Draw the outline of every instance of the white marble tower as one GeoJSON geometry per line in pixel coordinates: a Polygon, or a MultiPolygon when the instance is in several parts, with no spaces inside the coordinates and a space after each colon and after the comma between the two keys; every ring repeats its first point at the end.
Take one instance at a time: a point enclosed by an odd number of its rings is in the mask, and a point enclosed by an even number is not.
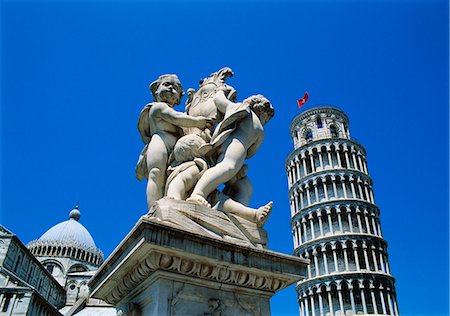
{"type": "Polygon", "coordinates": [[[362,314],[399,315],[394,284],[395,280],[391,275],[388,262],[387,243],[382,236],[380,221],[380,212],[374,201],[371,178],[368,173],[365,148],[350,137],[348,116],[342,111],[331,107],[318,107],[306,111],[295,117],[290,127],[290,133],[294,143],[294,150],[287,159],[286,164],[291,212],[291,225],[294,241],[294,255],[309,259],[308,278],[298,283],[297,290],[301,316],[349,315],[362,314]]]}

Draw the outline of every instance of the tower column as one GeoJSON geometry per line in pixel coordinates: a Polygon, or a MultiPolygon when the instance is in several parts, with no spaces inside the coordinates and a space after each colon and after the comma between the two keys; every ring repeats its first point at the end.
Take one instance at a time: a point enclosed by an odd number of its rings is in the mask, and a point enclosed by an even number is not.
{"type": "Polygon", "coordinates": [[[362,182],[360,178],[358,178],[357,181],[357,185],[360,196],[360,200],[361,198],[363,201],[364,197],[361,186],[362,186],[362,182]]]}
{"type": "Polygon", "coordinates": [[[305,309],[304,307],[303,298],[301,298],[299,299],[300,303],[300,314],[301,316],[305,316],[305,309]]]}
{"type": "Polygon", "coordinates": [[[353,232],[353,224],[351,214],[351,210],[349,206],[347,204],[346,209],[347,215],[348,217],[349,229],[352,234],[353,232]]]}
{"type": "Polygon", "coordinates": [[[345,266],[345,270],[348,271],[349,271],[349,265],[348,260],[347,247],[345,243],[344,243],[342,247],[343,247],[344,262],[345,266]]]}
{"type": "Polygon", "coordinates": [[[317,292],[318,293],[319,307],[320,316],[324,316],[323,304],[322,293],[320,286],[317,292]]]}
{"type": "Polygon", "coordinates": [[[311,238],[314,239],[315,239],[315,232],[314,227],[313,218],[312,214],[309,214],[308,219],[310,224],[311,234],[311,238]]]}
{"type": "Polygon", "coordinates": [[[313,183],[314,190],[315,196],[315,202],[318,203],[320,202],[319,194],[318,193],[318,189],[317,180],[314,180],[313,183]]]}
{"type": "Polygon", "coordinates": [[[288,176],[288,182],[289,186],[292,186],[293,183],[292,178],[291,169],[291,165],[289,165],[289,166],[286,171],[286,172],[288,176]]]}
{"type": "Polygon", "coordinates": [[[332,247],[332,251],[334,263],[335,272],[339,272],[338,265],[338,263],[336,251],[337,249],[335,244],[333,244],[332,247]]]}
{"type": "Polygon", "coordinates": [[[332,169],[333,165],[331,153],[331,148],[327,147],[327,153],[329,164],[329,165],[332,169]]]}
{"type": "Polygon", "coordinates": [[[300,187],[299,190],[300,206],[301,210],[302,209],[304,208],[304,204],[303,202],[304,198],[303,191],[303,187],[300,187]]]}
{"type": "Polygon", "coordinates": [[[320,211],[320,209],[317,213],[317,215],[319,223],[320,235],[323,236],[324,236],[323,225],[322,219],[322,215],[320,211]]]}
{"type": "Polygon", "coordinates": [[[316,249],[314,249],[312,254],[313,254],[315,269],[315,275],[316,277],[320,275],[319,272],[320,272],[319,269],[319,265],[317,256],[318,254],[316,249]]]}
{"type": "Polygon", "coordinates": [[[308,294],[305,293],[304,300],[306,315],[306,316],[310,316],[308,302],[308,294]]]}
{"type": "Polygon", "coordinates": [[[301,221],[302,223],[304,235],[304,238],[305,242],[308,241],[307,234],[306,221],[307,220],[303,217],[301,221]]]}
{"type": "Polygon", "coordinates": [[[300,245],[303,244],[302,231],[301,224],[297,222],[296,225],[296,226],[298,230],[298,236],[300,245]]]}
{"type": "Polygon", "coordinates": [[[358,209],[357,208],[356,212],[358,224],[359,229],[360,233],[363,233],[362,224],[360,215],[361,211],[358,209]]]}
{"type": "Polygon", "coordinates": [[[375,246],[371,245],[373,246],[370,247],[371,251],[374,264],[374,269],[375,271],[379,271],[378,266],[377,258],[376,257],[375,246]]]}
{"type": "Polygon", "coordinates": [[[354,180],[354,179],[352,176],[350,179],[351,190],[352,192],[352,196],[355,200],[357,196],[356,195],[354,180]]]}
{"type": "Polygon", "coordinates": [[[333,306],[331,291],[331,286],[327,286],[328,302],[330,311],[330,315],[332,316],[334,315],[333,306]]]}
{"type": "Polygon", "coordinates": [[[349,288],[350,298],[351,306],[353,314],[356,314],[357,310],[356,312],[355,298],[354,300],[353,286],[350,286],[349,288]]]}
{"type": "Polygon", "coordinates": [[[370,270],[369,259],[368,261],[367,247],[364,241],[363,246],[363,252],[366,268],[366,270],[370,270]]]}
{"type": "Polygon", "coordinates": [[[345,150],[348,148],[344,148],[344,151],[343,152],[347,166],[347,168],[350,168],[351,166],[349,162],[349,158],[348,157],[350,153],[349,154],[349,150],[345,150]]]}
{"type": "Polygon", "coordinates": [[[386,315],[387,313],[385,302],[384,288],[380,286],[380,295],[381,303],[382,307],[383,315],[386,315]]]}
{"type": "Polygon", "coordinates": [[[309,184],[310,183],[306,184],[305,189],[306,189],[307,197],[308,206],[312,205],[311,204],[311,199],[309,189],[309,184]]]}
{"type": "Polygon", "coordinates": [[[294,194],[294,199],[293,199],[295,210],[291,213],[293,214],[292,217],[297,211],[301,210],[299,208],[298,202],[299,194],[297,190],[295,190],[293,196],[294,194]]]}
{"type": "Polygon", "coordinates": [[[367,209],[365,209],[363,213],[364,214],[365,224],[366,222],[367,233],[370,234],[370,232],[371,234],[369,221],[367,209]]]}
{"type": "Polygon", "coordinates": [[[373,191],[371,187],[369,187],[370,198],[370,202],[373,204],[375,204],[374,199],[373,191]]]}
{"type": "Polygon", "coordinates": [[[326,208],[326,213],[328,218],[329,228],[331,234],[334,234],[333,229],[331,214],[331,211],[329,207],[326,208]]]}
{"type": "Polygon", "coordinates": [[[373,202],[370,200],[370,196],[368,188],[366,184],[364,184],[364,190],[366,194],[366,196],[369,201],[369,202],[373,202]]]}
{"type": "Polygon", "coordinates": [[[338,146],[335,145],[336,150],[335,150],[337,158],[339,168],[343,168],[343,167],[340,156],[339,151],[340,151],[338,146]]]}
{"type": "Polygon", "coordinates": [[[307,169],[306,161],[306,157],[304,153],[302,153],[301,159],[304,170],[304,175],[307,175],[308,174],[307,169]]]}
{"type": "Polygon", "coordinates": [[[357,167],[356,154],[357,153],[353,152],[350,150],[351,155],[353,163],[354,163],[354,169],[358,169],[357,167]]]}
{"type": "Polygon", "coordinates": [[[305,242],[309,241],[308,240],[308,236],[306,230],[306,220],[303,216],[301,221],[302,223],[305,242]]]}
{"type": "Polygon", "coordinates": [[[310,295],[311,308],[311,312],[312,316],[315,316],[315,308],[314,295],[310,289],[311,294],[310,295]]]}
{"type": "Polygon", "coordinates": [[[295,166],[297,174],[297,176],[296,181],[297,181],[301,178],[300,165],[300,158],[299,160],[298,155],[295,159],[295,166]]]}
{"type": "Polygon", "coordinates": [[[328,195],[326,182],[326,178],[325,177],[322,181],[323,186],[324,194],[325,199],[328,200],[328,195]]]}
{"type": "Polygon", "coordinates": [[[316,171],[315,162],[314,164],[314,159],[312,151],[311,151],[309,155],[310,159],[311,166],[312,172],[315,172],[316,171]]]}
{"type": "Polygon", "coordinates": [[[332,182],[334,197],[336,200],[338,197],[336,183],[336,179],[333,175],[332,177],[332,182]]]}
{"type": "Polygon", "coordinates": [[[364,290],[365,288],[363,284],[360,292],[361,292],[362,305],[363,309],[363,313],[365,314],[369,313],[367,311],[367,305],[366,303],[365,292],[364,290]]]}
{"type": "Polygon", "coordinates": [[[375,235],[379,236],[379,234],[378,234],[376,225],[375,220],[375,214],[373,213],[370,214],[371,219],[372,227],[374,234],[375,235]]]}
{"type": "Polygon", "coordinates": [[[393,308],[392,297],[389,291],[389,290],[388,288],[387,295],[389,308],[390,312],[389,314],[391,315],[395,315],[395,312],[393,308]]]}
{"type": "MultiPolygon", "coordinates": [[[[312,277],[311,263],[310,261],[310,265],[309,263],[307,267],[308,271],[308,278],[311,279],[312,277]]],[[[310,258],[309,252],[307,251],[306,250],[306,254],[305,258],[309,260],[310,258]]]]}
{"type": "Polygon", "coordinates": [[[372,301],[373,308],[374,310],[374,314],[378,314],[378,310],[375,297],[373,285],[371,285],[370,290],[372,301]]]}
{"type": "Polygon", "coordinates": [[[339,205],[336,210],[337,215],[338,219],[338,223],[340,232],[343,232],[344,231],[343,228],[341,215],[341,211],[339,207],[339,205]]]}
{"type": "Polygon", "coordinates": [[[328,275],[329,274],[328,265],[327,257],[326,252],[326,247],[324,246],[323,245],[322,250],[324,265],[324,270],[326,275],[328,275]]]}
{"type": "Polygon", "coordinates": [[[323,160],[321,151],[318,150],[318,156],[321,170],[322,169],[324,169],[323,160]]]}
{"type": "Polygon", "coordinates": [[[360,270],[359,259],[357,248],[357,246],[356,242],[353,242],[353,248],[355,261],[356,267],[356,271],[359,271],[360,270]]]}
{"type": "Polygon", "coordinates": [[[340,313],[343,315],[345,315],[345,313],[343,299],[341,291],[341,287],[339,286],[337,289],[338,296],[340,307],[340,313]]]}
{"type": "Polygon", "coordinates": [[[360,171],[364,172],[364,169],[362,161],[361,155],[359,152],[357,155],[359,163],[360,169],[360,171]]]}
{"type": "Polygon", "coordinates": [[[348,198],[347,193],[345,182],[345,180],[344,176],[341,176],[341,181],[344,197],[346,199],[348,198]]]}

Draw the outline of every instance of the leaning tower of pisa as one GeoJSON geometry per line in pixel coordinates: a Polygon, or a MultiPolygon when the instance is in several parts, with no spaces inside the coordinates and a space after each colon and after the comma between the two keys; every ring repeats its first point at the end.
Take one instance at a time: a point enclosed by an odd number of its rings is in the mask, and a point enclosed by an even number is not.
{"type": "Polygon", "coordinates": [[[296,286],[301,316],[350,315],[368,314],[391,315],[399,315],[394,284],[395,280],[390,273],[387,250],[387,243],[383,238],[380,223],[380,212],[374,201],[371,179],[368,172],[365,148],[350,137],[348,116],[342,111],[331,107],[318,107],[306,111],[295,117],[289,129],[294,143],[294,150],[287,159],[286,164],[287,169],[291,212],[291,225],[295,247],[294,255],[309,259],[308,277],[296,286]]]}

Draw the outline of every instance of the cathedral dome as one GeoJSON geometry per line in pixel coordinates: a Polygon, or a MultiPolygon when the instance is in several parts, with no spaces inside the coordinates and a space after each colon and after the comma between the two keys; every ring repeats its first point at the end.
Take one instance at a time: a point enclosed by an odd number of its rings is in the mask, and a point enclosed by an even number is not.
{"type": "Polygon", "coordinates": [[[95,242],[90,234],[86,228],[81,224],[77,221],[80,217],[80,213],[77,208],[70,212],[70,219],[60,223],[52,227],[43,234],[38,240],[42,241],[55,242],[60,242],[64,243],[71,242],[77,243],[84,248],[96,248],[95,242]]]}
{"type": "Polygon", "coordinates": [[[68,257],[87,262],[98,266],[103,260],[103,254],[96,246],[94,240],[86,228],[80,223],[78,221],[80,217],[80,212],[77,207],[69,213],[69,219],[52,227],[43,234],[40,238],[29,243],[27,246],[32,253],[37,256],[68,257]]]}

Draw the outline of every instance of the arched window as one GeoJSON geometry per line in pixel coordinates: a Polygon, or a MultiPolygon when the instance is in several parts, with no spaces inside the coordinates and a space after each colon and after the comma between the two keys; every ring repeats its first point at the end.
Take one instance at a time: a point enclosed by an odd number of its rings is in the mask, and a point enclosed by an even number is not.
{"type": "Polygon", "coordinates": [[[305,134],[305,140],[308,142],[312,141],[313,135],[311,130],[307,130],[305,134]]]}
{"type": "Polygon", "coordinates": [[[317,127],[318,128],[322,128],[323,126],[322,121],[320,117],[317,117],[316,121],[317,127]]]}
{"type": "Polygon", "coordinates": [[[337,128],[333,125],[330,126],[330,131],[331,137],[335,138],[338,137],[338,132],[337,128]]]}
{"type": "Polygon", "coordinates": [[[84,266],[80,264],[76,264],[72,266],[71,266],[68,271],[68,273],[77,272],[84,272],[89,270],[84,266]]]}

